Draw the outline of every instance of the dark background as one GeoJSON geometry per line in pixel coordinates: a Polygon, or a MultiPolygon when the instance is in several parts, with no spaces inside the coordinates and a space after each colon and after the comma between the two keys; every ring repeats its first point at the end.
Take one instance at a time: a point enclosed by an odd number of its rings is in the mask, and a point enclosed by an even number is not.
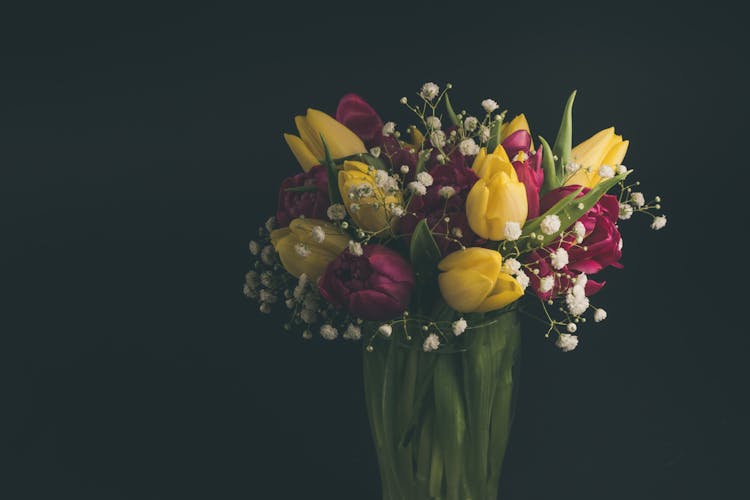
{"type": "Polygon", "coordinates": [[[0,18],[0,263],[0,397],[0,497],[10,499],[379,498],[378,473],[362,398],[360,347],[343,343],[305,342],[281,331],[278,319],[262,316],[241,294],[249,241],[274,207],[278,182],[298,169],[280,134],[293,129],[293,117],[310,105],[332,113],[343,92],[358,91],[388,118],[406,126],[409,118],[397,101],[427,81],[454,83],[453,101],[475,111],[486,96],[529,117],[533,132],[553,138],[566,95],[576,87],[575,141],[611,124],[632,141],[626,163],[635,169],[647,194],[661,194],[670,224],[657,234],[644,218],[624,225],[625,270],[607,274],[608,285],[597,300],[610,311],[607,323],[586,326],[577,351],[562,355],[533,323],[526,324],[520,405],[504,473],[504,499],[741,498],[747,467],[747,323],[739,320],[746,307],[747,217],[741,188],[747,182],[745,40],[741,17],[716,2],[670,10],[627,4],[533,6],[457,3],[449,10],[424,2],[296,6],[280,2],[259,8],[33,5],[5,9],[0,18]]]}

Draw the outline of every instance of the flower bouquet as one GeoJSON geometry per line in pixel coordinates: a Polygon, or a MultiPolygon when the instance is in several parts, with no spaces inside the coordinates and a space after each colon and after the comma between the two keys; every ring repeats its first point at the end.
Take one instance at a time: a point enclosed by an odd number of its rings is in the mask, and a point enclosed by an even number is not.
{"type": "Polygon", "coordinates": [[[249,246],[252,258],[244,289],[245,296],[259,302],[263,314],[278,308],[287,313],[284,329],[298,332],[304,338],[362,340],[366,405],[378,457],[384,499],[495,499],[512,420],[519,366],[520,330],[521,298],[536,297],[538,315],[562,352],[577,348],[579,328],[589,316],[599,323],[607,317],[605,310],[592,304],[591,297],[605,285],[593,277],[605,267],[621,267],[622,240],[617,223],[642,213],[650,217],[653,230],[665,227],[659,197],[648,200],[629,179],[632,172],[623,163],[629,143],[609,127],[572,147],[572,110],[575,92],[568,99],[554,144],[533,137],[523,113],[510,120],[493,99],[482,100],[480,115],[455,110],[449,96],[450,87],[426,83],[413,103],[405,97],[400,102],[414,113],[415,124],[400,131],[394,121],[383,122],[377,112],[358,95],[343,96],[334,117],[313,108],[295,119],[298,135],[285,134],[285,139],[303,171],[282,181],[276,211],[249,246]]]}

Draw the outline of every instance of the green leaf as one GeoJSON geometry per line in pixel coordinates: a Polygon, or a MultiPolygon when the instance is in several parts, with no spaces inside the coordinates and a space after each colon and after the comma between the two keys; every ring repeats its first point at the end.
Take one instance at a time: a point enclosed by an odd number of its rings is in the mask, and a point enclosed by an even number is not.
{"type": "Polygon", "coordinates": [[[418,153],[418,160],[417,164],[415,168],[415,175],[419,173],[423,170],[426,163],[430,156],[432,149],[428,149],[422,151],[418,153]]]}
{"type": "Polygon", "coordinates": [[[547,142],[543,137],[538,136],[543,148],[542,165],[544,173],[544,182],[541,189],[540,195],[543,195],[552,190],[560,186],[560,179],[557,174],[552,150],[547,142]]]}
{"type": "Polygon", "coordinates": [[[572,145],[572,109],[577,91],[574,90],[568,98],[564,111],[561,123],[554,145],[552,149],[553,153],[557,158],[557,169],[558,177],[562,177],[564,167],[570,160],[572,145]]]}
{"type": "Polygon", "coordinates": [[[453,109],[448,95],[446,93],[445,95],[445,104],[448,115],[453,125],[459,125],[460,122],[456,114],[453,109]]]}
{"type": "Polygon", "coordinates": [[[329,199],[331,204],[342,203],[342,198],[338,186],[338,170],[335,163],[332,159],[325,138],[322,134],[320,135],[324,150],[325,157],[324,164],[327,170],[328,185],[329,191],[329,199]]]}
{"type": "Polygon", "coordinates": [[[419,290],[417,307],[430,305],[437,291],[436,277],[437,273],[437,264],[442,258],[439,248],[436,243],[431,232],[426,219],[422,219],[416,226],[411,238],[410,249],[410,258],[415,274],[417,282],[416,290],[419,290]]]}
{"type": "MultiPolygon", "coordinates": [[[[560,232],[566,230],[571,226],[584,214],[595,205],[604,194],[612,187],[626,178],[630,171],[624,173],[602,181],[583,196],[576,198],[582,192],[583,186],[559,201],[545,213],[538,217],[529,221],[524,225],[521,238],[518,247],[522,254],[537,248],[546,246],[559,236],[560,232]],[[561,222],[560,231],[547,235],[541,233],[540,229],[542,220],[549,215],[557,215],[561,222]],[[543,236],[542,240],[533,240],[527,237],[532,233],[543,236]]],[[[503,242],[500,246],[500,252],[504,255],[511,253],[514,247],[512,242],[503,242]]]]}

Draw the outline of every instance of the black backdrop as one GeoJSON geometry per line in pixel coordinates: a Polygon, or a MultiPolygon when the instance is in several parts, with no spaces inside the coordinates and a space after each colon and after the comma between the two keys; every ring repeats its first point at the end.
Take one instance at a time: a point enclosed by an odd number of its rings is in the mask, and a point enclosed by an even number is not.
{"type": "Polygon", "coordinates": [[[632,142],[626,164],[635,168],[647,192],[662,195],[670,223],[663,232],[648,231],[645,219],[625,225],[624,271],[611,272],[599,300],[609,310],[609,321],[587,327],[577,352],[561,354],[532,322],[526,325],[520,407],[504,473],[505,499],[739,498],[745,459],[747,325],[740,322],[747,251],[740,238],[747,224],[739,209],[748,168],[743,142],[746,111],[742,19],[717,3],[671,10],[628,5],[587,7],[455,4],[451,11],[414,1],[400,5],[265,5],[263,10],[212,7],[30,6],[5,10],[1,22],[2,85],[0,119],[1,374],[2,402],[0,497],[12,499],[378,498],[378,475],[361,392],[360,347],[294,339],[243,299],[241,289],[249,239],[273,209],[278,181],[298,170],[280,135],[293,129],[293,116],[311,105],[332,112],[340,94],[357,91],[399,124],[409,120],[397,100],[430,80],[455,84],[454,100],[474,109],[486,96],[528,116],[534,131],[552,137],[569,90],[579,89],[575,112],[576,140],[613,123],[632,142]]]}

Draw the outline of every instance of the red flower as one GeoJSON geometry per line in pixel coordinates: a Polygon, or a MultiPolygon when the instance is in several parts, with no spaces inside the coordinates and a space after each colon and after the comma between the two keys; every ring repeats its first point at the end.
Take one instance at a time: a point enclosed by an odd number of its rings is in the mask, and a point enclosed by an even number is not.
{"type": "Polygon", "coordinates": [[[408,261],[395,251],[380,245],[365,245],[361,256],[357,256],[346,250],[330,263],[318,282],[318,287],[322,296],[337,308],[342,308],[359,318],[373,321],[390,319],[404,311],[408,306],[415,283],[414,273],[408,261]]]}
{"type": "MultiPolygon", "coordinates": [[[[569,235],[561,242],[557,239],[549,247],[529,253],[525,262],[539,268],[539,275],[531,274],[531,285],[541,299],[545,300],[563,293],[571,286],[573,278],[581,273],[594,274],[609,266],[621,268],[620,264],[622,241],[617,225],[619,210],[619,202],[615,196],[605,194],[590,210],[579,219],[584,229],[583,241],[576,243],[576,235],[569,235]],[[553,269],[549,256],[559,245],[568,252],[568,264],[560,270],[553,269]],[[540,288],[541,278],[552,275],[554,278],[554,288],[543,293],[540,288]]],[[[578,189],[579,186],[564,186],[548,193],[541,199],[541,213],[545,212],[561,199],[578,189]]],[[[586,285],[586,294],[590,295],[597,292],[604,286],[604,282],[597,282],[589,279],[586,285]]],[[[579,197],[589,191],[585,187],[579,197]]]]}
{"type": "Polygon", "coordinates": [[[466,198],[470,190],[478,178],[473,169],[463,166],[456,166],[452,164],[437,164],[429,172],[433,179],[433,184],[427,188],[426,194],[422,196],[412,196],[408,208],[409,213],[402,218],[399,225],[399,231],[411,236],[418,222],[423,219],[427,219],[428,226],[433,229],[435,240],[443,256],[461,247],[455,240],[459,240],[465,246],[477,246],[484,243],[471,229],[468,223],[465,208],[466,198]],[[454,194],[447,199],[439,193],[443,187],[453,188],[454,194]],[[449,219],[448,223],[443,221],[445,217],[449,219]]]}
{"type": "Polygon", "coordinates": [[[282,182],[279,192],[277,213],[276,218],[280,227],[286,227],[295,218],[302,216],[319,219],[326,219],[326,210],[329,205],[327,172],[323,166],[318,165],[313,167],[308,171],[287,178],[282,182]],[[315,189],[308,191],[287,191],[288,188],[294,188],[303,186],[315,189]]]}
{"type": "Polygon", "coordinates": [[[539,195],[540,189],[544,181],[544,173],[541,167],[543,150],[541,148],[533,153],[530,151],[531,145],[531,135],[525,130],[518,130],[503,140],[502,145],[511,160],[517,174],[519,181],[525,185],[526,189],[528,208],[528,219],[536,217],[540,214],[540,200],[539,195]]]}
{"type": "Polygon", "coordinates": [[[343,124],[357,135],[370,147],[382,133],[383,125],[382,120],[375,110],[363,99],[355,94],[351,93],[343,96],[339,102],[335,116],[336,120],[343,124]]]}

